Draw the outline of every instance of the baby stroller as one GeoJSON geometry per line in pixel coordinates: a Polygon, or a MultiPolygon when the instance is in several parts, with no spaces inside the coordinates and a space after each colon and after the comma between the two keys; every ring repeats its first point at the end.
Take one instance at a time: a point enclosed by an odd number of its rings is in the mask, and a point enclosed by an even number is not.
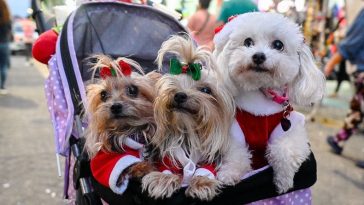
{"type": "MultiPolygon", "coordinates": [[[[97,205],[102,204],[101,198],[109,204],[220,204],[240,204],[247,203],[270,197],[277,196],[272,180],[273,173],[271,167],[246,179],[234,187],[226,187],[220,195],[210,202],[194,201],[184,196],[183,190],[178,192],[169,199],[161,200],[153,200],[142,192],[138,181],[131,181],[127,190],[122,196],[116,194],[99,184],[93,179],[87,154],[83,152],[83,131],[87,124],[81,120],[82,111],[86,101],[85,84],[91,78],[90,63],[85,59],[94,54],[104,54],[115,57],[126,56],[136,61],[148,72],[157,68],[154,62],[162,42],[172,35],[187,31],[176,20],[167,14],[148,6],[113,2],[90,2],[81,6],[68,17],[58,38],[56,53],[49,62],[50,75],[46,81],[46,88],[49,110],[52,117],[52,121],[55,132],[56,152],[66,158],[64,180],[64,197],[76,200],[74,204],[83,205],[97,205]]],[[[292,191],[309,187],[316,182],[316,164],[312,154],[310,158],[305,162],[295,177],[295,186],[292,191]]],[[[42,16],[34,3],[33,8],[38,24],[42,24],[42,16]]],[[[37,28],[45,28],[44,25],[37,28]]]]}

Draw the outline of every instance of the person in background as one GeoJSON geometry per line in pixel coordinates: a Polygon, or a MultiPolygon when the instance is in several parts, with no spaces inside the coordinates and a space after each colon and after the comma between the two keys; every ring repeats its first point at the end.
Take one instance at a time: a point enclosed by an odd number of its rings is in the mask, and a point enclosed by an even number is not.
{"type": "Polygon", "coordinates": [[[196,41],[198,45],[205,45],[212,50],[213,46],[213,42],[212,42],[214,35],[214,30],[216,26],[216,18],[214,15],[210,14],[208,10],[211,0],[199,0],[199,4],[196,12],[189,18],[187,26],[191,34],[192,38],[196,41]]]}
{"type": "Polygon", "coordinates": [[[11,39],[12,34],[11,33],[11,22],[10,13],[7,5],[5,1],[6,0],[0,0],[0,94],[7,94],[7,90],[5,88],[5,84],[7,77],[7,71],[10,65],[10,54],[9,43],[11,39]]]}
{"type": "Polygon", "coordinates": [[[35,40],[35,23],[29,18],[22,20],[22,24],[23,28],[24,36],[25,49],[26,63],[27,66],[32,65],[32,60],[31,62],[32,54],[32,47],[35,40]]]}
{"type": "MultiPolygon", "coordinates": [[[[364,9],[362,9],[349,29],[347,33],[345,38],[341,42],[338,47],[338,51],[333,55],[326,65],[325,70],[325,75],[329,76],[334,69],[335,65],[339,63],[343,60],[348,60],[353,64],[357,64],[357,70],[354,74],[355,94],[350,103],[350,111],[344,121],[344,125],[342,129],[334,136],[329,136],[327,139],[328,144],[329,144],[334,152],[341,155],[343,148],[342,144],[349,139],[362,121],[364,112],[363,108],[364,100],[364,31],[364,9]]],[[[364,161],[359,161],[357,164],[359,167],[364,168],[364,161]]]]}
{"type": "Polygon", "coordinates": [[[227,22],[229,18],[230,17],[238,14],[242,14],[244,13],[258,11],[258,8],[256,4],[251,0],[225,0],[222,5],[219,17],[218,18],[218,24],[220,25],[227,22]]]}

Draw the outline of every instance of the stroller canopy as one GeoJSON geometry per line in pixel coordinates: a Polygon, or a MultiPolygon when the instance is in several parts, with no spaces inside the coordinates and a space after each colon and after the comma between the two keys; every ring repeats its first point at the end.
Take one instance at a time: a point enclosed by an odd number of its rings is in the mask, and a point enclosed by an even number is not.
{"type": "Polygon", "coordinates": [[[75,52],[83,80],[84,81],[90,79],[89,64],[85,59],[91,55],[96,54],[104,54],[116,57],[122,56],[131,58],[141,64],[145,71],[148,72],[157,68],[153,61],[156,59],[158,51],[163,41],[167,40],[171,35],[187,31],[172,17],[148,6],[131,4],[115,3],[90,3],[82,6],[74,13],[73,23],[72,27],[73,33],[73,43],[75,52]]]}
{"type": "MultiPolygon", "coordinates": [[[[74,127],[74,116],[81,114],[86,101],[85,82],[91,79],[92,74],[90,60],[90,56],[97,54],[103,54],[115,57],[121,56],[130,58],[140,63],[146,73],[157,68],[154,63],[161,45],[166,40],[172,35],[186,32],[182,25],[172,17],[160,11],[148,6],[115,2],[92,2],[84,4],[70,15],[64,25],[61,33],[58,39],[56,53],[49,62],[50,74],[46,83],[46,88],[49,110],[51,114],[56,140],[57,152],[63,155],[68,155],[69,146],[68,139],[72,135],[79,138],[79,134],[74,127]]],[[[165,65],[167,66],[168,58],[166,58],[165,65]]]]}

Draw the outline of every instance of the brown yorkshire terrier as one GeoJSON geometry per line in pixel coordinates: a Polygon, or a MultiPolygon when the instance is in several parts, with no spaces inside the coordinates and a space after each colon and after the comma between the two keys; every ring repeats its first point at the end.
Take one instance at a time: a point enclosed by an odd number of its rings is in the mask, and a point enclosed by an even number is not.
{"type": "Polygon", "coordinates": [[[250,154],[246,150],[240,150],[231,139],[229,131],[234,115],[235,106],[232,98],[221,84],[217,80],[214,66],[210,53],[202,48],[195,48],[192,40],[178,36],[174,36],[163,43],[157,58],[158,64],[161,69],[164,56],[168,53],[174,54],[178,58],[172,58],[170,62],[170,74],[165,74],[156,84],[156,91],[157,95],[154,106],[154,116],[157,126],[156,134],[152,138],[150,142],[154,148],[153,157],[157,162],[158,171],[152,172],[143,177],[142,182],[143,190],[147,190],[150,196],[154,198],[162,198],[169,197],[179,188],[187,186],[186,192],[187,196],[204,200],[210,200],[219,193],[221,186],[225,184],[235,184],[250,168],[250,154]]]}
{"type": "Polygon", "coordinates": [[[142,73],[141,67],[135,62],[129,59],[121,58],[114,60],[106,56],[96,56],[97,62],[94,67],[95,69],[94,75],[98,70],[101,78],[98,82],[87,86],[87,90],[88,104],[86,108],[86,112],[88,119],[88,127],[86,131],[86,142],[85,147],[91,159],[91,168],[93,175],[98,182],[107,187],[110,187],[115,193],[122,194],[125,190],[127,186],[129,177],[141,177],[152,171],[152,165],[143,159],[144,146],[149,138],[155,133],[156,128],[153,116],[153,103],[155,98],[154,89],[154,84],[159,77],[158,73],[153,72],[146,75],[141,75],[135,72],[132,72],[131,65],[142,73]]]}

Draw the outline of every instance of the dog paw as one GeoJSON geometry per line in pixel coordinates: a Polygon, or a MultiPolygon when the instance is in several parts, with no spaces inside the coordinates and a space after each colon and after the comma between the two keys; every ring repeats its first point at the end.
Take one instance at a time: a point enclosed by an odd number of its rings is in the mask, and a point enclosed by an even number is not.
{"type": "Polygon", "coordinates": [[[242,175],[237,172],[223,171],[221,171],[217,173],[217,179],[224,185],[234,185],[238,183],[241,179],[242,175]]]}
{"type": "Polygon", "coordinates": [[[142,180],[142,190],[148,192],[149,196],[156,199],[161,198],[167,198],[171,197],[174,192],[178,190],[181,186],[181,179],[178,175],[172,174],[166,174],[159,172],[151,172],[143,177],[142,180]]]}
{"type": "Polygon", "coordinates": [[[143,177],[154,170],[154,167],[148,162],[142,161],[144,162],[137,163],[133,165],[129,168],[128,174],[132,177],[141,178],[143,177]]]}
{"type": "Polygon", "coordinates": [[[220,193],[220,191],[221,183],[218,181],[214,179],[210,179],[206,177],[200,176],[199,176],[192,178],[192,179],[189,186],[186,190],[186,195],[193,198],[197,198],[201,200],[209,201],[213,199],[214,197],[220,193]]]}
{"type": "Polygon", "coordinates": [[[280,194],[287,192],[287,191],[293,187],[294,183],[293,177],[289,177],[285,176],[275,175],[273,180],[276,187],[277,192],[280,194]]]}

